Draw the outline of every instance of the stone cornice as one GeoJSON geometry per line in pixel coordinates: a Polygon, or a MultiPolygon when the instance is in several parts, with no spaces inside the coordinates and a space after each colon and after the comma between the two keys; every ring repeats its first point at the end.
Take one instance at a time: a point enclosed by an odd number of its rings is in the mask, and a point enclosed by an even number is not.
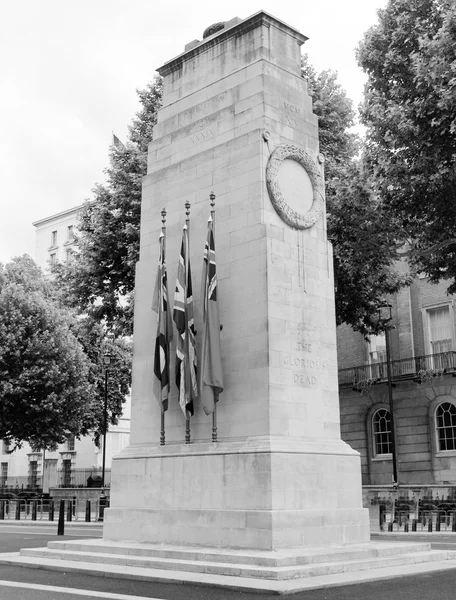
{"type": "Polygon", "coordinates": [[[272,16],[264,11],[263,10],[232,26],[221,30],[209,37],[201,41],[198,45],[170,60],[157,70],[161,76],[165,76],[177,70],[181,69],[184,63],[213,47],[222,43],[231,37],[238,37],[262,25],[277,27],[291,36],[295,38],[298,44],[302,45],[308,38],[297,30],[272,16]]]}

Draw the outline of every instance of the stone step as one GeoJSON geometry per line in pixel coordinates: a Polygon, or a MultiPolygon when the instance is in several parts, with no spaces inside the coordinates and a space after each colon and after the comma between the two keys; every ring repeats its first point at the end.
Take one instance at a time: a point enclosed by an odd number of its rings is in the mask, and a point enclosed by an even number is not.
{"type": "Polygon", "coordinates": [[[54,550],[49,548],[21,549],[21,556],[58,561],[65,561],[84,562],[151,569],[180,571],[197,573],[254,578],[273,580],[282,580],[311,577],[378,568],[421,563],[431,561],[441,561],[447,558],[447,551],[430,551],[418,552],[352,560],[345,560],[302,565],[273,567],[257,566],[238,563],[234,564],[197,560],[185,560],[173,558],[141,557],[128,555],[62,550],[54,550]]]}
{"type": "Polygon", "coordinates": [[[357,545],[351,548],[343,547],[284,550],[278,550],[273,552],[240,550],[220,550],[212,548],[191,548],[118,542],[107,542],[103,540],[59,541],[48,542],[47,547],[54,550],[64,550],[69,551],[128,555],[140,557],[161,558],[196,561],[226,563],[241,563],[247,565],[278,567],[354,560],[427,551],[431,549],[430,543],[404,542],[400,544],[379,542],[374,545],[370,543],[357,545]]]}
{"type": "Polygon", "coordinates": [[[425,562],[395,566],[374,568],[361,571],[338,573],[319,576],[291,579],[279,581],[236,576],[226,576],[161,569],[152,569],[88,562],[49,559],[42,557],[21,556],[17,553],[0,554],[0,564],[65,572],[126,579],[136,581],[163,582],[207,586],[215,588],[230,589],[240,592],[248,592],[282,594],[290,594],[298,592],[351,584],[423,574],[456,569],[456,552],[448,552],[443,560],[439,560],[434,552],[425,562]]]}

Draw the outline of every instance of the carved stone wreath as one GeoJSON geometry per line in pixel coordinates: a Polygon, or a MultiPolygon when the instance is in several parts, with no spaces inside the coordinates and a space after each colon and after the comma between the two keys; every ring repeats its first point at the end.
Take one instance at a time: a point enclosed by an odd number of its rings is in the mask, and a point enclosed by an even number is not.
{"type": "Polygon", "coordinates": [[[298,229],[305,229],[310,227],[315,224],[322,215],[324,207],[323,180],[320,171],[311,155],[302,148],[298,146],[290,144],[281,144],[270,155],[266,169],[266,182],[269,195],[272,203],[275,209],[283,221],[292,227],[298,229]],[[291,208],[287,203],[283,195],[279,185],[278,178],[279,171],[282,164],[285,159],[293,160],[299,163],[306,171],[311,181],[313,193],[313,201],[310,209],[305,213],[300,213],[291,208]]]}

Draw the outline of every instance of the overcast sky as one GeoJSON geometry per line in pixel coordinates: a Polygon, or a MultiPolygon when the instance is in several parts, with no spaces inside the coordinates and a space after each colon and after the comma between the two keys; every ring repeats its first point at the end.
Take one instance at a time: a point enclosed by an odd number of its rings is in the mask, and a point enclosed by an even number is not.
{"type": "Polygon", "coordinates": [[[354,50],[365,31],[376,22],[376,10],[385,6],[387,0],[334,0],[312,1],[232,0],[228,2],[142,0],[23,0],[16,2],[3,2],[0,14],[0,182],[1,205],[0,236],[0,262],[24,253],[34,254],[35,231],[32,222],[80,204],[89,197],[95,183],[103,180],[103,170],[107,165],[112,130],[120,139],[125,140],[128,125],[139,106],[135,89],[144,87],[153,77],[155,69],[182,52],[186,43],[200,38],[207,25],[236,17],[245,18],[262,9],[293,26],[310,38],[303,47],[316,69],[332,68],[339,72],[339,80],[357,106],[361,99],[364,77],[356,65],[354,50]]]}

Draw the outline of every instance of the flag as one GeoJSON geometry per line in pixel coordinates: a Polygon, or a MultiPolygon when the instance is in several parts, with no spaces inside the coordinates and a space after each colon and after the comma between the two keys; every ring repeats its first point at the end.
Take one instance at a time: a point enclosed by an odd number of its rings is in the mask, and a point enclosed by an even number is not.
{"type": "Polygon", "coordinates": [[[223,390],[223,379],[220,344],[220,324],[217,297],[217,283],[215,249],[215,243],[212,216],[208,222],[208,234],[204,252],[202,282],[203,318],[202,348],[201,353],[199,386],[201,403],[206,414],[213,413],[220,394],[223,390]]]}
{"type": "Polygon", "coordinates": [[[165,259],[165,237],[162,230],[159,240],[159,259],[153,299],[152,308],[158,315],[157,331],[156,336],[154,360],[154,385],[153,387],[154,395],[164,411],[168,409],[168,397],[170,389],[170,342],[172,338],[172,327],[170,311],[168,300],[167,273],[165,259]]]}
{"type": "Polygon", "coordinates": [[[117,147],[124,148],[125,146],[117,136],[112,132],[112,145],[116,146],[117,147]]]}
{"type": "Polygon", "coordinates": [[[194,319],[193,314],[192,282],[190,264],[188,227],[184,224],[180,256],[179,259],[175,293],[173,318],[175,322],[177,330],[176,358],[175,375],[178,391],[179,403],[186,418],[190,418],[194,413],[194,399],[198,396],[197,383],[197,366],[194,319]]]}

